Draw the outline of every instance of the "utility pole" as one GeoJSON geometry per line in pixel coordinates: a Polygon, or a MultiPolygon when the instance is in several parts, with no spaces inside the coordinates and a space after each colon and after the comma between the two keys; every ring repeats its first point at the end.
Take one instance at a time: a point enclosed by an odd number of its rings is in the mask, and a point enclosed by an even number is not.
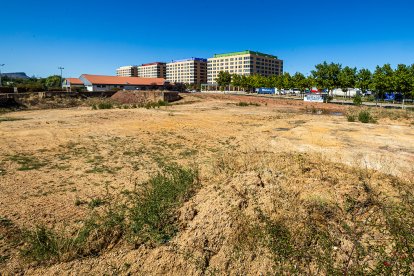
{"type": "Polygon", "coordinates": [[[57,68],[60,69],[61,74],[60,75],[60,80],[61,88],[63,91],[63,84],[62,80],[63,70],[64,68],[60,66],[60,67],[57,68]]]}
{"type": "Polygon", "coordinates": [[[2,87],[2,79],[1,76],[2,78],[1,67],[2,67],[6,64],[0,64],[0,87],[2,87]]]}

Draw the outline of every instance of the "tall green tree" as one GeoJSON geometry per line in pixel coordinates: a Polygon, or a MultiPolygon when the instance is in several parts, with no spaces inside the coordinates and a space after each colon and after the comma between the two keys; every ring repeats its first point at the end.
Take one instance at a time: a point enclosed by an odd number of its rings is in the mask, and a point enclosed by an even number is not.
{"type": "Polygon", "coordinates": [[[266,77],[256,74],[254,75],[252,75],[251,78],[250,77],[252,87],[257,88],[261,87],[265,87],[266,85],[266,81],[265,79],[266,77]]]}
{"type": "Polygon", "coordinates": [[[351,68],[348,66],[347,66],[343,68],[338,75],[339,86],[346,94],[349,90],[349,88],[354,88],[356,83],[356,73],[357,69],[355,68],[351,68]]]}
{"type": "Polygon", "coordinates": [[[61,79],[59,75],[54,75],[50,76],[45,79],[45,83],[46,87],[50,88],[53,87],[61,87],[61,82],[60,84],[61,79]]]}
{"type": "Polygon", "coordinates": [[[399,64],[394,72],[393,76],[393,80],[394,88],[396,92],[401,92],[403,96],[403,99],[402,106],[404,106],[405,100],[406,97],[409,96],[414,89],[413,85],[414,85],[413,77],[414,78],[413,72],[409,66],[403,64],[399,64]]]}
{"type": "Polygon", "coordinates": [[[409,66],[410,70],[412,78],[411,77],[412,90],[410,94],[411,97],[414,98],[414,64],[413,63],[410,67],[409,66]]]}
{"type": "Polygon", "coordinates": [[[372,74],[370,70],[362,68],[362,69],[359,70],[356,76],[356,86],[361,89],[362,92],[365,93],[367,92],[372,83],[372,74]]]}
{"type": "Polygon", "coordinates": [[[223,90],[224,88],[224,87],[229,85],[231,82],[232,77],[230,73],[228,72],[220,71],[217,78],[216,77],[216,82],[223,90]]]}
{"type": "Polygon", "coordinates": [[[377,66],[373,74],[372,88],[374,89],[376,95],[376,99],[383,99],[386,92],[393,90],[394,86],[393,78],[393,74],[394,72],[390,65],[391,64],[386,64],[382,66],[377,66]]]}
{"type": "Polygon", "coordinates": [[[310,75],[306,77],[306,80],[307,88],[311,89],[311,88],[316,86],[317,84],[315,78],[311,75],[310,75]]]}
{"type": "Polygon", "coordinates": [[[241,86],[244,90],[251,91],[253,87],[252,84],[251,77],[253,76],[249,76],[243,75],[241,78],[241,86]]]}
{"type": "Polygon", "coordinates": [[[324,63],[318,64],[315,66],[315,70],[312,70],[311,72],[314,79],[319,88],[328,89],[331,91],[335,88],[340,87],[339,76],[342,67],[341,64],[333,63],[328,64],[326,61],[324,63]]]}
{"type": "Polygon", "coordinates": [[[231,84],[236,87],[241,87],[242,83],[242,76],[237,74],[233,74],[231,78],[231,84]]]}
{"type": "Polygon", "coordinates": [[[290,74],[291,73],[285,72],[284,72],[282,76],[282,85],[284,89],[289,89],[293,88],[292,82],[292,78],[290,74]]]}
{"type": "Polygon", "coordinates": [[[302,73],[298,72],[297,72],[293,75],[292,79],[292,83],[294,87],[300,89],[302,93],[307,87],[308,89],[308,85],[306,79],[306,78],[302,73]]]}

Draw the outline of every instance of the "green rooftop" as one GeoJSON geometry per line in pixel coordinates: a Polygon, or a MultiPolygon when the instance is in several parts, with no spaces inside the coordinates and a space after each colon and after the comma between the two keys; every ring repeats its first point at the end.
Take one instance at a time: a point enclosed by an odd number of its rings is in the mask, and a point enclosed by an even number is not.
{"type": "Polygon", "coordinates": [[[235,52],[220,54],[214,54],[214,58],[223,57],[233,56],[240,55],[252,54],[267,57],[274,58],[278,59],[278,57],[273,55],[261,53],[256,51],[244,50],[246,51],[235,52]]]}

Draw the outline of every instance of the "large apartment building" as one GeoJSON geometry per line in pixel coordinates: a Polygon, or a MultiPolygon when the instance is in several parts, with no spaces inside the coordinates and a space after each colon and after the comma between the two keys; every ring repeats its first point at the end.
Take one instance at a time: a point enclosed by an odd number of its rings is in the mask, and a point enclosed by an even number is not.
{"type": "Polygon", "coordinates": [[[151,63],[143,64],[137,67],[138,77],[151,78],[166,78],[166,63],[160,62],[153,62],[155,63],[151,63]]]}
{"type": "Polygon", "coordinates": [[[252,75],[257,74],[265,76],[278,75],[283,74],[283,60],[278,59],[276,56],[253,51],[247,50],[245,51],[228,53],[224,54],[216,54],[211,58],[208,59],[207,76],[207,82],[211,84],[216,83],[216,79],[220,71],[229,72],[230,74],[247,75],[252,75]]]}
{"type": "Polygon", "coordinates": [[[136,77],[138,76],[137,67],[138,66],[132,65],[128,66],[123,66],[116,69],[116,72],[117,76],[130,77],[136,77]]]}
{"type": "Polygon", "coordinates": [[[190,58],[188,59],[178,60],[167,63],[166,68],[167,68],[166,77],[167,81],[174,83],[199,84],[207,83],[207,60],[202,58],[190,58]]]}

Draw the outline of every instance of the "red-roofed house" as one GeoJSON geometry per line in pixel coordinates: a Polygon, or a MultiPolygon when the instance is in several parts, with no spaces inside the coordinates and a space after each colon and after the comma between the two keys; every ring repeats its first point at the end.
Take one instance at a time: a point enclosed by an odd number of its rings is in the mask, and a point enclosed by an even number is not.
{"type": "Polygon", "coordinates": [[[141,90],[162,88],[166,82],[164,78],[150,78],[132,77],[112,76],[94,75],[84,74],[79,77],[88,91],[106,91],[118,89],[121,90],[141,90]]]}
{"type": "Polygon", "coordinates": [[[62,87],[66,89],[66,91],[70,92],[78,88],[84,88],[84,83],[78,78],[66,78],[63,82],[62,87]]]}

